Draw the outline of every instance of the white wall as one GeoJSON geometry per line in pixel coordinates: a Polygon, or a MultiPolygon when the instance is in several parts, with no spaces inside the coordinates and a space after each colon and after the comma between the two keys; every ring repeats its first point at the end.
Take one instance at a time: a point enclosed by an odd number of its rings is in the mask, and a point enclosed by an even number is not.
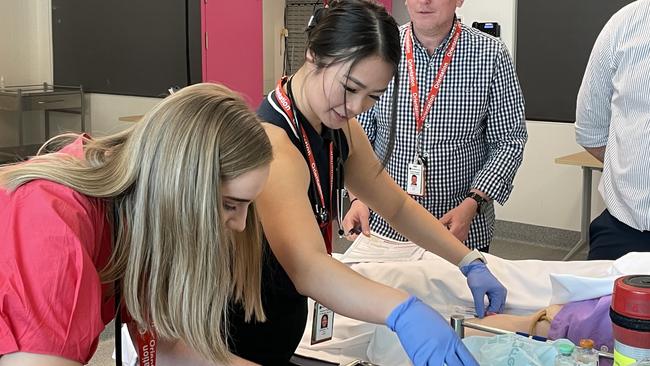
{"type": "Polygon", "coordinates": [[[515,11],[516,1],[512,0],[493,0],[489,1],[475,0],[466,0],[462,6],[457,12],[458,16],[461,17],[463,23],[471,26],[472,22],[498,22],[501,27],[501,38],[514,57],[516,26],[516,13],[515,11]]]}
{"type": "Polygon", "coordinates": [[[392,10],[391,12],[397,23],[397,24],[401,25],[404,24],[409,21],[409,17],[408,13],[406,9],[405,2],[404,0],[393,0],[392,6],[392,10]]]}
{"type": "Polygon", "coordinates": [[[264,66],[263,75],[264,82],[263,91],[265,94],[274,88],[277,82],[282,75],[284,50],[282,31],[284,28],[284,23],[283,19],[284,15],[285,0],[263,0],[263,27],[264,37],[263,42],[264,46],[264,58],[263,62],[264,66]]]}
{"type": "MultiPolygon", "coordinates": [[[[582,170],[578,166],[559,165],[554,162],[555,158],[584,150],[574,141],[574,124],[551,122],[528,121],[527,126],[529,137],[525,150],[523,162],[514,181],[514,189],[505,206],[496,206],[497,219],[576,231],[580,230],[580,221],[582,189],[582,170]]],[[[600,172],[594,172],[592,184],[592,217],[597,216],[604,208],[603,200],[597,190],[597,186],[600,176],[600,172]]]]}
{"type": "Polygon", "coordinates": [[[0,5],[0,51],[2,55],[0,59],[0,76],[4,76],[6,85],[33,84],[52,81],[51,51],[50,20],[49,12],[50,0],[1,0],[0,5]]]}
{"type": "MultiPolygon", "coordinates": [[[[146,97],[88,93],[85,97],[86,105],[89,106],[86,111],[86,117],[87,129],[91,135],[96,137],[109,135],[125,129],[133,125],[133,122],[127,122],[119,121],[119,117],[135,115],[140,115],[148,111],[162,99],[158,98],[152,98],[146,97]]],[[[72,131],[78,131],[79,127],[79,120],[78,116],[52,113],[50,116],[51,120],[52,135],[72,131]]]]}
{"type": "Polygon", "coordinates": [[[91,133],[95,136],[102,136],[118,132],[133,125],[131,122],[123,122],[118,120],[120,116],[139,115],[145,113],[162,100],[159,98],[102,94],[91,93],[90,96],[91,114],[90,112],[91,128],[91,133]]]}
{"type": "MultiPolygon", "coordinates": [[[[572,124],[528,121],[529,140],[525,153],[524,161],[514,182],[515,188],[506,206],[497,208],[497,218],[504,220],[579,231],[581,187],[581,170],[577,167],[554,164],[554,158],[582,150],[574,141],[574,129],[572,124]]],[[[4,75],[8,84],[51,82],[52,76],[51,26],[49,22],[50,0],[0,0],[0,71],[0,75],[4,75]]],[[[144,113],[160,100],[149,98],[96,94],[92,94],[88,96],[89,108],[88,116],[91,122],[91,131],[95,136],[115,132],[131,125],[117,120],[119,116],[144,113]]],[[[498,21],[502,28],[502,38],[513,54],[515,42],[515,0],[495,0],[488,2],[477,0],[468,0],[458,12],[466,24],[475,21],[498,21]]],[[[284,0],[264,0],[265,60],[264,78],[265,90],[271,89],[281,73],[282,61],[279,32],[282,28],[284,0]]],[[[403,0],[393,0],[393,13],[401,24],[408,19],[403,0]]],[[[604,207],[596,189],[599,173],[595,173],[592,213],[599,213],[604,207]]],[[[0,145],[15,132],[0,123],[0,145]]],[[[61,131],[67,127],[62,117],[55,117],[61,131]]],[[[67,128],[76,128],[71,124],[67,128]]]]}
{"type": "MultiPolygon", "coordinates": [[[[50,20],[49,12],[50,6],[50,0],[0,0],[0,75],[4,80],[4,86],[34,84],[45,82],[52,83],[50,20]]],[[[0,146],[15,146],[18,142],[18,126],[14,112],[0,111],[0,146]]],[[[24,114],[25,143],[37,143],[42,137],[44,129],[42,125],[42,112],[32,112],[24,114]]]]}

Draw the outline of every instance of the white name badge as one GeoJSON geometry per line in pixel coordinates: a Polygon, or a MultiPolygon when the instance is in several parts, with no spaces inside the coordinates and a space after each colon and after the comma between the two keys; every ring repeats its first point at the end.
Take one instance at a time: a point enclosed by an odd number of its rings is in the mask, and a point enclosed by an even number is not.
{"type": "Polygon", "coordinates": [[[408,166],[408,176],[407,193],[412,195],[419,196],[424,195],[424,166],[420,163],[410,163],[408,166]]]}
{"type": "Polygon", "coordinates": [[[336,313],[317,302],[314,305],[313,320],[311,338],[311,345],[318,343],[330,340],[333,334],[334,314],[336,313]]]}

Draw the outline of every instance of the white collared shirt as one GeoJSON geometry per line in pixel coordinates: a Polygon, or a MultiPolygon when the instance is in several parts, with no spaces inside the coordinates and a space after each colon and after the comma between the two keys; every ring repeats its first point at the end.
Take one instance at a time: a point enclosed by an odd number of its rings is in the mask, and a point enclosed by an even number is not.
{"type": "Polygon", "coordinates": [[[595,42],[578,95],[576,117],[576,142],[585,147],[597,147],[606,146],[603,174],[599,186],[599,190],[610,213],[619,220],[635,229],[645,231],[650,230],[650,0],[638,0],[621,9],[608,21],[595,42]]]}

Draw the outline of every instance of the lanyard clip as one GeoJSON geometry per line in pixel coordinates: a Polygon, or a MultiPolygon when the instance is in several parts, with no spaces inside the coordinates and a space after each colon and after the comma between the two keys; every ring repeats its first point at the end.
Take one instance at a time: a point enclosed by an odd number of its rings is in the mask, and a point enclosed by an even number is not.
{"type": "Polygon", "coordinates": [[[325,225],[328,223],[329,215],[327,209],[323,208],[316,204],[315,209],[315,213],[319,226],[325,225]]]}

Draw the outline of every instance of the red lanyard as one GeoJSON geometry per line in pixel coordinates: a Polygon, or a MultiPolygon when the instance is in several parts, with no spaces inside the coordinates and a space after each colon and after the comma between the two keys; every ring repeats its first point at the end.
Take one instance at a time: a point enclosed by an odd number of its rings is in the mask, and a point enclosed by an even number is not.
{"type": "MultiPolygon", "coordinates": [[[[309,140],[305,130],[298,122],[291,105],[291,101],[283,90],[282,86],[287,79],[286,76],[279,80],[278,84],[275,89],[275,95],[282,109],[296,132],[301,134],[309,165],[315,184],[322,208],[329,210],[328,219],[324,222],[319,223],[321,229],[330,229],[332,200],[334,175],[334,153],[333,141],[329,145],[329,163],[330,195],[329,206],[325,206],[325,199],[322,189],[320,177],[309,140]]],[[[331,234],[325,237],[325,240],[328,252],[331,252],[331,234]]]]}
{"type": "MultiPolygon", "coordinates": [[[[138,355],[139,365],[142,366],[156,366],[157,337],[153,331],[149,330],[142,333],[138,330],[136,330],[136,343],[138,355]]],[[[137,329],[137,325],[135,328],[137,329]]]]}
{"type": "Polygon", "coordinates": [[[412,27],[407,28],[405,36],[405,53],[407,61],[407,65],[409,82],[413,103],[414,115],[416,119],[416,131],[418,134],[421,130],[427,115],[432,108],[434,102],[440,89],[442,82],[451,62],[462,30],[460,22],[456,21],[454,33],[445,51],[444,57],[428,96],[424,109],[420,115],[420,99],[419,99],[416,69],[413,53],[412,27]]]}

